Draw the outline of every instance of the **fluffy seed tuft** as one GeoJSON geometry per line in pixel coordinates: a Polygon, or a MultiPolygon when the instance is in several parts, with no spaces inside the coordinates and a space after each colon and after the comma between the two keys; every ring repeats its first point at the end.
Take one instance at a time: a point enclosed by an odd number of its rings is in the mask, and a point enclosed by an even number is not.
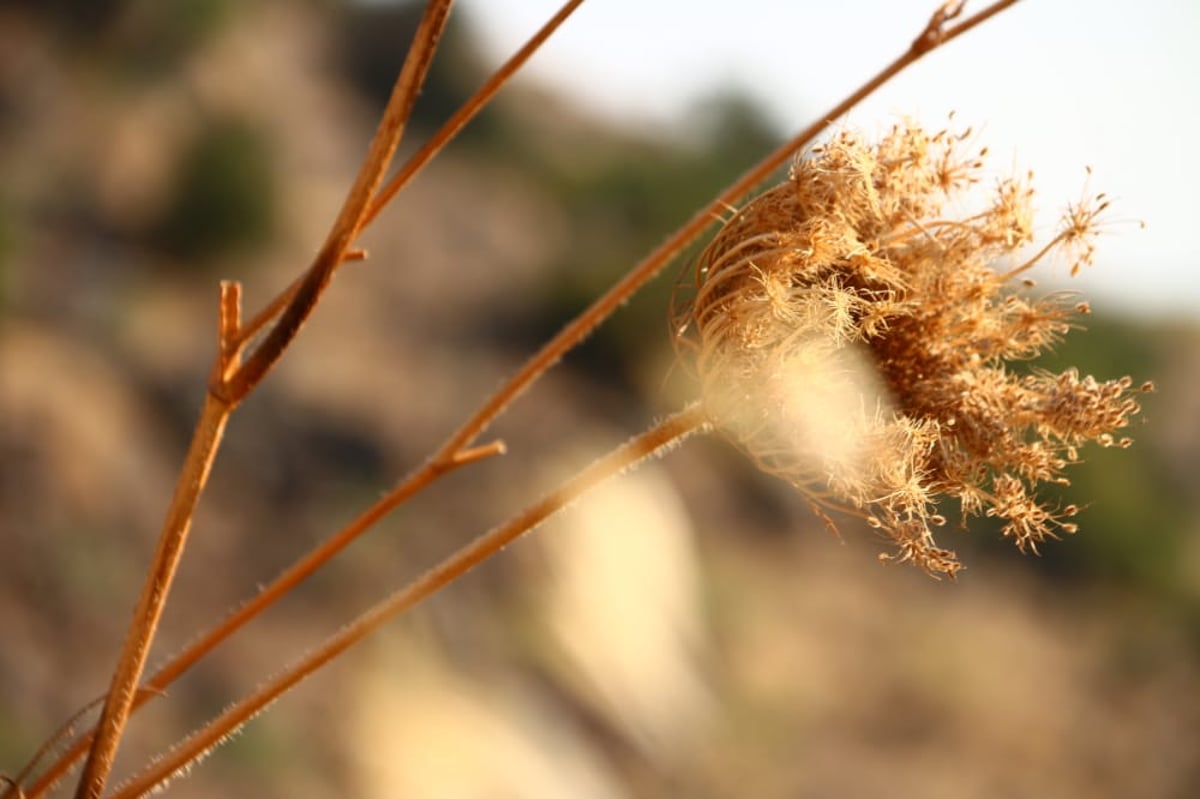
{"type": "Polygon", "coordinates": [[[1130,378],[1100,381],[1071,369],[1059,374],[1011,367],[1054,346],[1090,308],[1060,293],[1034,299],[1025,272],[1055,249],[1065,251],[1072,273],[1091,262],[1098,215],[1108,206],[1103,194],[1071,205],[1054,240],[1026,258],[1034,237],[1029,178],[999,180],[983,210],[954,217],[946,209],[981,179],[982,153],[964,154],[966,135],[900,124],[873,147],[847,131],[797,161],[788,180],[762,194],[731,217],[698,260],[694,290],[676,311],[680,342],[694,358],[707,412],[763,469],[791,482],[822,515],[827,508],[858,515],[895,543],[891,559],[913,562],[935,576],[954,576],[961,567],[953,552],[937,546],[930,528],[944,523],[936,502],[945,495],[959,500],[964,514],[996,517],[1019,549],[1034,552],[1048,538],[1075,531],[1075,506],[1057,510],[1036,497],[1039,483],[1066,484],[1063,472],[1087,441],[1126,447],[1128,439],[1113,436],[1140,410],[1130,378]]]}

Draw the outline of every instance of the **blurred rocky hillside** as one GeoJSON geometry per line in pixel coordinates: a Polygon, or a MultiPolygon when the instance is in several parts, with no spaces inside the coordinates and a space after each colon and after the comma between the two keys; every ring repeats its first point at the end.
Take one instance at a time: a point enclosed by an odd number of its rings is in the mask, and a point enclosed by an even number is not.
{"type": "MultiPolygon", "coordinates": [[[[864,797],[1193,797],[1200,788],[1200,327],[1195,319],[1124,319],[1100,309],[1044,365],[1157,382],[1129,451],[1087,451],[1061,501],[1086,505],[1078,535],[1023,558],[983,522],[947,537],[969,568],[955,586],[875,560],[884,545],[851,523],[832,537],[786,486],[762,475],[721,440],[691,442],[652,467],[622,478],[309,680],[172,788],[171,796],[864,797]]],[[[0,765],[11,776],[54,728],[104,689],[200,404],[213,352],[218,279],[242,280],[252,312],[308,265],[352,179],[417,18],[410,6],[328,0],[0,1],[0,765]]],[[[156,660],[175,652],[415,467],[525,356],[780,137],[746,100],[719,92],[674,130],[631,130],[580,114],[570,101],[519,81],[401,195],[364,238],[371,259],[347,266],[280,366],[233,416],[156,644],[156,660]]],[[[400,510],[201,665],[134,721],[117,770],[125,774],[305,651],[360,610],[687,398],[687,372],[673,364],[666,312],[680,261],[511,409],[494,428],[509,454],[455,473],[400,510]]],[[[409,152],[487,75],[465,20],[456,20],[419,103],[409,152]]]]}

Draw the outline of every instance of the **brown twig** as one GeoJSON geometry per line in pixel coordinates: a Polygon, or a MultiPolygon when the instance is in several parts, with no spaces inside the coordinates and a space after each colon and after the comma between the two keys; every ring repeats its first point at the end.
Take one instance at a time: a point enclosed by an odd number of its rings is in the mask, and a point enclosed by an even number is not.
{"type": "MultiPolygon", "coordinates": [[[[693,216],[688,222],[539,351],[449,439],[424,468],[409,478],[418,489],[425,484],[424,469],[440,470],[473,457],[475,452],[490,454],[493,449],[464,450],[504,408],[700,234],[720,212],[756,186],[827,125],[918,58],[1013,4],[1017,0],[1001,0],[956,26],[944,29],[945,23],[959,15],[961,3],[949,3],[937,12],[909,50],[818,122],[776,150],[693,216]]],[[[296,287],[280,296],[287,302],[268,309],[245,327],[227,323],[226,305],[222,304],[223,342],[226,328],[238,331],[238,339],[227,352],[224,348],[218,365],[223,376],[230,378],[219,382],[209,400],[229,403],[223,416],[263,378],[307,317],[339,263],[362,254],[348,249],[355,236],[391,197],[487,100],[498,86],[481,89],[477,106],[468,102],[443,130],[454,129],[442,140],[428,144],[379,194],[375,194],[408,114],[385,117],[360,176],[317,260],[296,287]],[[237,355],[255,333],[281,312],[279,321],[243,366],[237,367],[237,355]],[[391,147],[376,148],[376,143],[393,136],[391,147]]],[[[356,536],[389,510],[414,491],[407,480],[330,541],[340,540],[348,529],[356,536]]],[[[427,39],[431,49],[437,38],[436,32],[427,39]]],[[[407,81],[403,71],[396,90],[407,81]]],[[[44,791],[53,781],[37,783],[44,791]]],[[[81,781],[80,795],[99,795],[85,792],[81,781]]]]}
{"type": "Polygon", "coordinates": [[[111,799],[131,799],[159,787],[173,775],[203,755],[277,698],[392,618],[426,599],[565,507],[602,481],[626,470],[707,427],[705,415],[697,404],[674,415],[595,462],[508,522],[478,537],[409,584],[373,606],[324,642],[307,656],[264,684],[175,746],[116,790],[111,799]]]}
{"type": "Polygon", "coordinates": [[[735,203],[813,139],[835,119],[840,117],[901,71],[927,53],[953,39],[1018,1],[999,0],[953,28],[943,30],[942,25],[960,12],[962,3],[948,3],[939,9],[907,51],[817,121],[769,154],[711,201],[570,323],[525,363],[515,375],[486,401],[483,406],[452,435],[433,460],[448,457],[472,441],[515,399],[539,377],[617,309],[717,219],[721,212],[735,203]]]}
{"type": "Polygon", "coordinates": [[[581,4],[584,0],[569,0],[559,10],[525,45],[498,69],[404,165],[379,193],[366,214],[366,222],[372,221],[389,201],[460,132],[462,128],[488,104],[498,91],[550,37],[581,4]]]}
{"type": "MultiPolygon", "coordinates": [[[[163,695],[164,690],[228,637],[279,600],[354,540],[405,501],[451,470],[504,452],[504,445],[499,441],[462,451],[452,462],[438,465],[428,464],[409,476],[379,501],[290,567],[246,603],[190,644],[149,677],[136,693],[130,710],[136,710],[152,699],[163,695]]],[[[60,779],[92,739],[93,733],[88,733],[75,742],[28,788],[28,799],[39,797],[60,779]]]]}
{"type": "MultiPolygon", "coordinates": [[[[373,199],[364,216],[362,227],[374,221],[388,203],[491,101],[498,92],[585,0],[570,0],[508,60],[491,75],[487,80],[430,138],[420,149],[409,158],[373,199]]],[[[246,326],[244,336],[247,340],[266,327],[289,303],[302,282],[302,276],[281,293],[246,326]]]]}
{"type": "Polygon", "coordinates": [[[111,769],[138,682],[190,529],[192,515],[208,476],[232,406],[210,391],[206,397],[163,527],[159,542],[134,612],[133,621],[119,657],[97,727],[97,732],[82,773],[76,796],[82,799],[98,799],[111,769]]]}
{"type": "Polygon", "coordinates": [[[236,405],[252,391],[282,354],[309,315],[361,227],[365,211],[374,196],[391,161],[445,25],[451,0],[433,0],[427,7],[383,117],[358,176],[314,264],[276,324],[243,365],[236,366],[240,347],[230,334],[236,332],[241,315],[236,306],[240,291],[231,284],[222,285],[218,350],[206,399],[128,632],[126,636],[76,792],[77,799],[98,799],[104,790],[161,614],[190,529],[192,516],[214,460],[226,422],[236,405]]]}
{"type": "MultiPolygon", "coordinates": [[[[452,469],[503,453],[504,445],[499,441],[457,452],[435,463],[431,462],[396,485],[372,507],[288,569],[250,601],[190,645],[152,675],[134,696],[131,712],[156,696],[223,640],[267,608],[403,502],[452,469]]],[[[381,192],[374,196],[358,228],[368,225],[391,199],[492,99],[498,91],[584,0],[570,0],[454,114],[424,147],[411,157],[381,192]]],[[[237,369],[242,348],[295,301],[301,286],[310,284],[311,272],[301,276],[243,326],[240,319],[241,286],[234,282],[222,283],[218,360],[214,374],[221,376],[217,385],[225,385],[237,369]]],[[[81,737],[58,758],[30,788],[29,799],[40,796],[61,778],[94,738],[94,732],[81,737]]],[[[362,250],[346,250],[341,262],[366,258],[362,250]]]]}
{"type": "Polygon", "coordinates": [[[269,333],[228,382],[227,389],[232,396],[240,398],[249,393],[273,366],[311,313],[337,267],[343,260],[366,221],[366,212],[381,184],[399,143],[445,26],[452,0],[432,0],[427,7],[362,167],[321,250],[269,333]]]}
{"type": "MultiPolygon", "coordinates": [[[[944,23],[958,15],[962,4],[949,4],[939,9],[909,49],[820,120],[774,151],[693,216],[688,222],[534,355],[510,381],[492,396],[435,454],[425,468],[453,460],[507,405],[627,299],[708,226],[721,210],[745,195],[828,125],[918,58],[983,21],[1017,0],[1002,0],[950,30],[943,30],[944,23]]],[[[177,747],[170,757],[135,778],[117,796],[138,795],[129,791],[153,787],[201,754],[303,678],[325,664],[388,619],[446,585],[557,509],[555,493],[510,523],[481,537],[401,592],[393,595],[344,629],[296,667],[265,685],[177,747]]],[[[628,452],[624,447],[608,457],[620,457],[628,452]]],[[[595,474],[589,468],[577,480],[595,474]]],[[[597,464],[613,463],[607,457],[597,464]]]]}

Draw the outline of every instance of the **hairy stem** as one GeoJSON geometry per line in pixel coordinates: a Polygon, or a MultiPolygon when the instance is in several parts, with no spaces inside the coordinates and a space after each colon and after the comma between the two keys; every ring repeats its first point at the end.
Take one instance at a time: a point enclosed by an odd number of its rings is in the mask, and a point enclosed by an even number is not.
{"type": "Polygon", "coordinates": [[[139,680],[186,541],[195,508],[206,482],[232,407],[210,392],[206,397],[163,527],[155,553],[134,612],[133,619],[117,662],[97,727],[97,731],[82,772],[76,795],[81,799],[99,799],[115,759],[116,752],[132,705],[135,689],[139,680]]]}
{"type": "Polygon", "coordinates": [[[466,573],[606,479],[622,472],[707,427],[706,417],[698,405],[693,405],[667,419],[597,461],[506,523],[476,538],[415,580],[370,608],[329,638],[310,654],[264,684],[154,761],[152,765],[118,788],[111,799],[125,799],[140,796],[158,786],[216,745],[277,698],[392,618],[419,603],[466,573]]]}
{"type": "MultiPolygon", "coordinates": [[[[151,675],[137,691],[133,699],[131,713],[151,700],[162,696],[167,688],[207,654],[252,619],[262,613],[368,529],[409,498],[452,469],[503,453],[503,444],[495,443],[465,451],[451,463],[438,465],[427,464],[404,480],[373,505],[282,573],[251,599],[198,638],[151,675]]],[[[27,799],[40,796],[57,782],[67,771],[94,738],[94,731],[79,737],[26,791],[27,799]]]]}

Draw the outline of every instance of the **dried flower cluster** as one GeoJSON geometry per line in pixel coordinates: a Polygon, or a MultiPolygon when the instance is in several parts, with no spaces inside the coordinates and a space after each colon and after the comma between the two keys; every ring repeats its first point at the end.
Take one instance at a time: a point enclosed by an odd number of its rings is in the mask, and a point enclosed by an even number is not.
{"type": "Polygon", "coordinates": [[[693,294],[677,314],[680,340],[692,346],[707,413],[766,470],[792,482],[827,523],[826,508],[850,512],[895,541],[898,560],[914,562],[932,574],[954,576],[960,566],[953,552],[937,547],[930,529],[946,522],[936,509],[939,495],[959,499],[964,517],[983,514],[1004,520],[1003,532],[1023,551],[1034,551],[1045,538],[1075,531],[1075,506],[1051,507],[1035,495],[1039,483],[1067,483],[1063,473],[1085,441],[1125,447],[1130,440],[1114,436],[1139,409],[1129,377],[1101,382],[1069,370],[1059,375],[1009,364],[1031,359],[1057,342],[1088,307],[1060,294],[1031,299],[1025,271],[1053,250],[1072,255],[1072,274],[1091,259],[1097,216],[1107,207],[1103,195],[1069,208],[1057,236],[1032,256],[1031,192],[1027,178],[1001,180],[979,209],[963,210],[980,176],[984,151],[967,153],[968,135],[900,125],[874,146],[845,131],[796,162],[789,180],[759,196],[732,217],[698,260],[693,294]]]}

